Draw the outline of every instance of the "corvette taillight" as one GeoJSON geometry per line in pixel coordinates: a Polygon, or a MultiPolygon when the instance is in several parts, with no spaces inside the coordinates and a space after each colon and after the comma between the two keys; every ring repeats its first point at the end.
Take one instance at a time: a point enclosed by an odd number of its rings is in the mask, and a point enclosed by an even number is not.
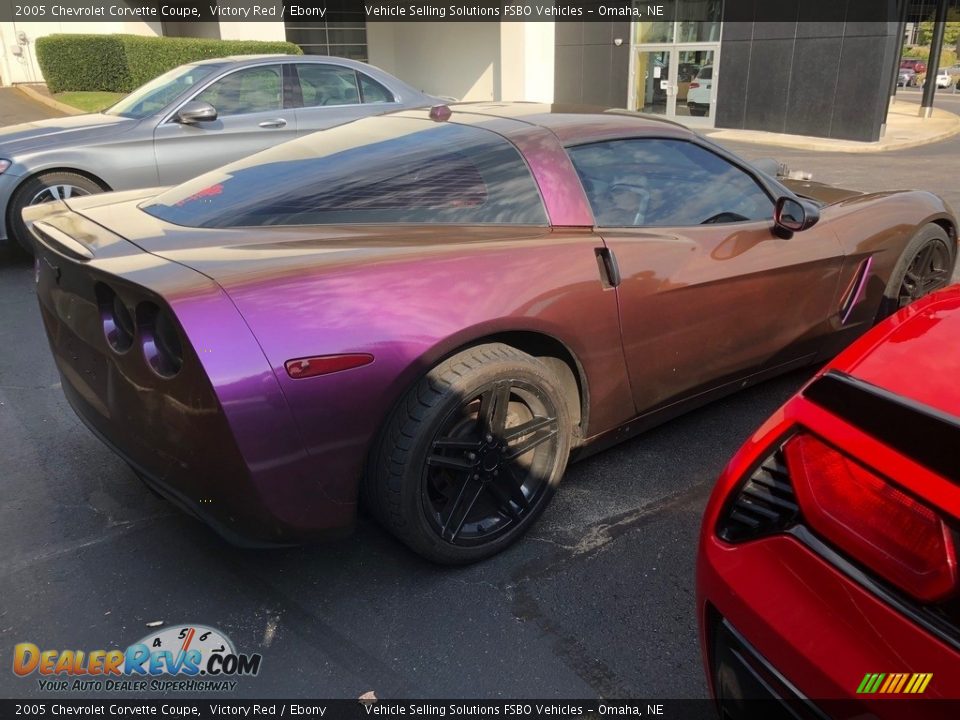
{"type": "Polygon", "coordinates": [[[912,596],[924,602],[940,601],[954,593],[957,585],[956,555],[951,531],[935,511],[896,488],[878,474],[812,435],[798,433],[783,446],[786,464],[799,504],[804,524],[848,555],[912,596]]]}
{"type": "Polygon", "coordinates": [[[175,321],[169,311],[149,302],[143,302],[136,308],[144,358],[151,369],[162,378],[169,379],[177,375],[183,366],[183,347],[175,321]]]}

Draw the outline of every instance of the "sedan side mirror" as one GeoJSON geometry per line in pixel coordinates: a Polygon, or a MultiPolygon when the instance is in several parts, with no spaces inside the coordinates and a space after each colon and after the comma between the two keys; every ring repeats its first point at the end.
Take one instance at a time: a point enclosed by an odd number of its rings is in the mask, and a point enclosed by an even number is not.
{"type": "Polygon", "coordinates": [[[819,209],[815,204],[783,195],[776,201],[774,215],[774,223],[777,228],[790,234],[808,229],[817,223],[820,218],[819,209]]]}
{"type": "Polygon", "coordinates": [[[216,120],[218,115],[217,111],[211,104],[201,101],[193,100],[183,105],[177,113],[175,117],[175,121],[185,124],[193,124],[199,122],[208,122],[216,120]]]}

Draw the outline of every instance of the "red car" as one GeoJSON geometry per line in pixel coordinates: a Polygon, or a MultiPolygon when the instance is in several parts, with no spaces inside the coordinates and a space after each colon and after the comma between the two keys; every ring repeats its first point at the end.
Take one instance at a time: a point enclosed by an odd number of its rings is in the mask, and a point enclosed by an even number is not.
{"type": "Polygon", "coordinates": [[[926,72],[927,66],[925,62],[921,59],[915,58],[906,58],[901,60],[900,65],[900,70],[907,69],[913,70],[917,74],[922,74],[926,72]]]}
{"type": "Polygon", "coordinates": [[[929,702],[933,699],[960,698],[960,604],[958,597],[957,550],[960,510],[960,284],[904,308],[866,334],[821,371],[765,423],[734,457],[716,485],[703,520],[697,571],[697,605],[702,650],[711,691],[724,718],[753,717],[754,698],[776,699],[786,717],[955,718],[958,704],[929,702]]]}

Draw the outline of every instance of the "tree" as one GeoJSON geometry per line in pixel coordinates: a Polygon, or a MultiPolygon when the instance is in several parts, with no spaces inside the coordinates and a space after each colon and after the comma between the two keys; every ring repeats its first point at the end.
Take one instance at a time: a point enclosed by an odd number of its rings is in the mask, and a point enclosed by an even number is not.
{"type": "MultiPolygon", "coordinates": [[[[958,52],[960,52],[960,9],[954,8],[948,9],[947,20],[944,30],[944,45],[957,44],[958,52]]],[[[931,41],[933,32],[933,14],[930,19],[919,24],[917,39],[918,44],[923,45],[929,45],[931,41]]]]}

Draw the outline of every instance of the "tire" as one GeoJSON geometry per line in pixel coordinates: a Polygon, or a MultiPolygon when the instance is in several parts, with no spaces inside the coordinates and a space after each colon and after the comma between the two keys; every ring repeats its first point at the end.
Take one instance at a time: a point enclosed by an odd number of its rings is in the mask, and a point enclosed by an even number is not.
{"type": "Polygon", "coordinates": [[[956,261],[956,245],[942,228],[935,224],[927,224],[908,243],[894,267],[883,295],[877,319],[881,320],[923,296],[950,284],[956,261]],[[924,261],[924,254],[928,255],[924,261]]]}
{"type": "Polygon", "coordinates": [[[21,213],[27,206],[57,199],[57,195],[62,194],[59,188],[70,188],[69,196],[73,197],[104,192],[106,187],[86,176],[71,172],[60,171],[39,174],[27,180],[15,191],[8,206],[7,227],[12,238],[29,254],[33,254],[32,245],[21,213]]]}
{"type": "Polygon", "coordinates": [[[389,417],[370,461],[363,488],[365,505],[384,526],[417,553],[434,562],[451,565],[472,563],[500,552],[517,540],[546,508],[566,468],[572,437],[571,418],[559,382],[543,363],[511,346],[497,343],[477,346],[459,353],[433,368],[407,394],[389,417]]]}

